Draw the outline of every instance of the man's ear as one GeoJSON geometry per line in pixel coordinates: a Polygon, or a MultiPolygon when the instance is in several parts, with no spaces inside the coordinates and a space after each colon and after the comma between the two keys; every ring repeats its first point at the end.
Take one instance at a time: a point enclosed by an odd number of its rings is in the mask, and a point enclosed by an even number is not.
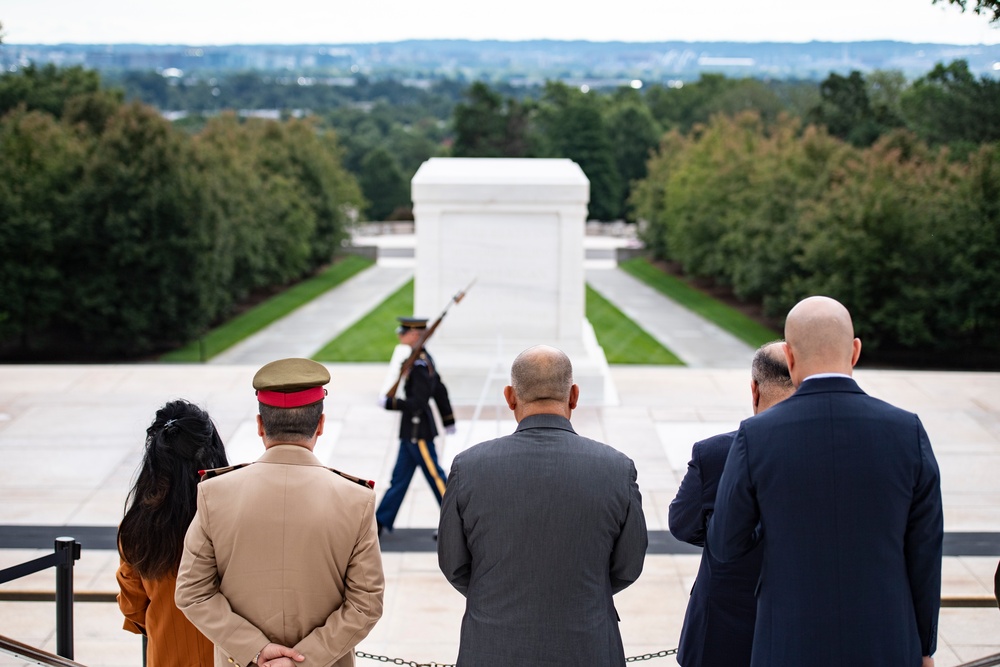
{"type": "Polygon", "coordinates": [[[580,390],[578,384],[573,384],[571,387],[569,397],[569,406],[570,410],[575,410],[578,403],[580,390]]]}
{"type": "Polygon", "coordinates": [[[259,437],[263,438],[266,434],[260,414],[256,415],[257,431],[259,437]]]}
{"type": "Polygon", "coordinates": [[[325,423],[325,412],[320,417],[315,435],[317,437],[323,434],[325,423]]]}
{"type": "Polygon", "coordinates": [[[753,413],[757,415],[761,397],[759,385],[756,380],[751,379],[750,383],[751,389],[752,401],[753,413]]]}
{"type": "Polygon", "coordinates": [[[853,343],[853,347],[851,365],[852,369],[856,364],[860,357],[861,350],[862,344],[860,338],[854,338],[853,343]]]}
{"type": "Polygon", "coordinates": [[[503,394],[506,402],[510,410],[515,411],[517,404],[517,398],[512,386],[508,385],[503,388],[503,394]]]}

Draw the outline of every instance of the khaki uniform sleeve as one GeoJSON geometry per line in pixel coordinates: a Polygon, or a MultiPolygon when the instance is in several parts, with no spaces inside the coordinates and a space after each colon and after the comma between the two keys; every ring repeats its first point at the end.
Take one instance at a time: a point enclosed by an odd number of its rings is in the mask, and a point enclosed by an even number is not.
{"type": "Polygon", "coordinates": [[[375,493],[371,492],[359,528],[355,549],[346,571],[344,603],[328,617],[326,622],[312,631],[295,646],[306,657],[303,667],[315,667],[331,665],[338,661],[364,639],[382,615],[383,605],[384,577],[375,518],[375,493]]]}
{"type": "Polygon", "coordinates": [[[120,590],[117,600],[120,609],[125,618],[123,629],[138,634],[146,635],[146,611],[150,603],[150,600],[140,577],[135,571],[130,564],[122,559],[116,575],[120,590]]]}
{"type": "Polygon", "coordinates": [[[231,660],[235,667],[244,667],[251,664],[258,653],[269,643],[269,639],[255,626],[233,611],[229,602],[219,589],[219,576],[211,534],[209,516],[203,485],[198,486],[197,512],[186,534],[177,580],[175,599],[177,606],[194,625],[231,660]]]}

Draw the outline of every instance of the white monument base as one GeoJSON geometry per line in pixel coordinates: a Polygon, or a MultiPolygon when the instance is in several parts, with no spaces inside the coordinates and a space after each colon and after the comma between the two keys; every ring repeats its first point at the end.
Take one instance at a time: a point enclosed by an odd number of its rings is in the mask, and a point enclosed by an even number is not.
{"type": "MultiPolygon", "coordinates": [[[[488,407],[505,405],[502,390],[510,381],[510,368],[514,359],[521,351],[539,343],[535,340],[522,339],[514,340],[499,339],[492,341],[454,341],[440,346],[433,338],[427,345],[448,388],[451,401],[454,405],[488,407]]],[[[574,380],[580,388],[580,406],[619,405],[618,393],[610,374],[604,351],[599,345],[589,322],[584,319],[581,324],[582,335],[579,346],[555,345],[567,353],[573,364],[574,380]]]]}

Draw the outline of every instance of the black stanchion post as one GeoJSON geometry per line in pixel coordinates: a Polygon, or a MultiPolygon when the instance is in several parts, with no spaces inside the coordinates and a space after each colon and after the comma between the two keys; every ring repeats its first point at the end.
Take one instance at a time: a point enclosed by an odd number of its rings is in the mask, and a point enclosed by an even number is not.
{"type": "Polygon", "coordinates": [[[56,566],[56,622],[57,644],[56,653],[61,656],[72,660],[74,656],[73,645],[73,570],[76,560],[80,555],[80,546],[72,537],[60,537],[55,539],[55,551],[64,555],[63,561],[56,566]]]}

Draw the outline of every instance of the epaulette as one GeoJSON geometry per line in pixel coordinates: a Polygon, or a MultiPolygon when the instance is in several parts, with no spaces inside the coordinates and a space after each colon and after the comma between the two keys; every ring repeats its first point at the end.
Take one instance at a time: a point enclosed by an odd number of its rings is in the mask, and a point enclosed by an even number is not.
{"type": "Polygon", "coordinates": [[[370,489],[374,490],[375,484],[373,480],[366,480],[340,471],[333,468],[327,468],[331,471],[350,481],[370,489]]]}
{"type": "Polygon", "coordinates": [[[204,481],[231,471],[250,465],[252,463],[248,462],[220,468],[204,470],[199,470],[200,480],[204,481]]]}

